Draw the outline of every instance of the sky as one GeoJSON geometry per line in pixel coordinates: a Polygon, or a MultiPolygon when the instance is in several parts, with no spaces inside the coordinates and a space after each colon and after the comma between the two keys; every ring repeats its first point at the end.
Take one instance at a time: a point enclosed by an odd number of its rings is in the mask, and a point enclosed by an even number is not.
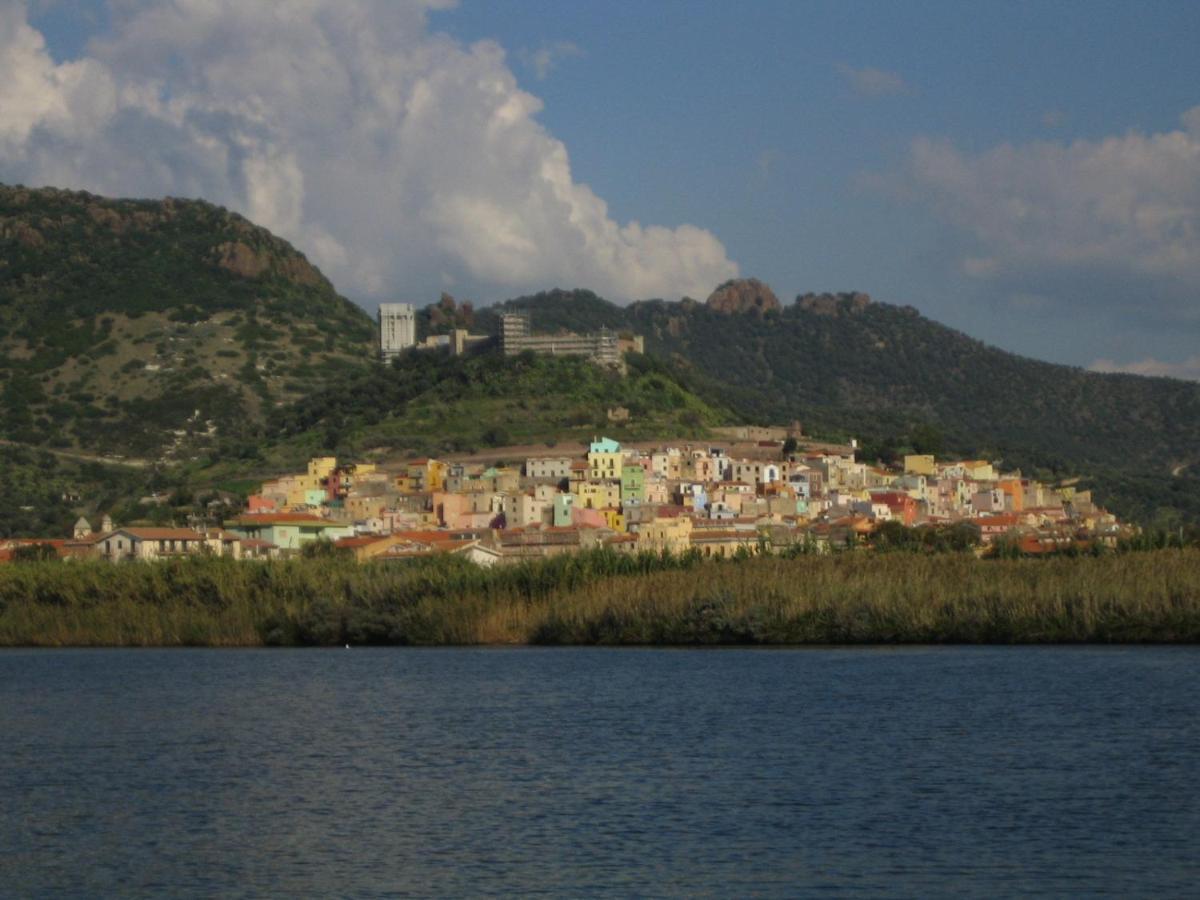
{"type": "Polygon", "coordinates": [[[0,182],[84,189],[108,195],[201,197],[237,210],[295,243],[349,296],[371,311],[382,299],[429,303],[442,291],[483,304],[553,287],[585,287],[616,301],[705,296],[730,276],[759,276],[786,302],[806,291],[866,291],[1014,352],[1078,366],[1200,379],[1200,4],[1193,2],[779,2],[508,0],[156,0],[0,0],[0,182]]]}

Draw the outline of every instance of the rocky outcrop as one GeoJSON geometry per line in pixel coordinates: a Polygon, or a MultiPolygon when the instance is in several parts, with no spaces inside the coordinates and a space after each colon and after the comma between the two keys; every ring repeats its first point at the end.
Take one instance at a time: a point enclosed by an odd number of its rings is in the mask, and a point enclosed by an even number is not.
{"type": "Polygon", "coordinates": [[[708,298],[706,305],[715,311],[727,314],[742,313],[755,313],[760,315],[771,310],[779,311],[782,305],[770,287],[756,278],[730,280],[719,286],[708,298]]]}
{"type": "Polygon", "coordinates": [[[248,278],[257,278],[270,268],[270,259],[264,254],[258,253],[248,245],[240,241],[222,243],[216,246],[213,251],[217,265],[238,276],[248,278]]]}
{"type": "Polygon", "coordinates": [[[868,294],[860,292],[834,294],[828,293],[809,293],[798,296],[796,302],[800,309],[819,315],[830,316],[837,316],[844,312],[853,314],[861,311],[870,305],[872,301],[868,294]]]}

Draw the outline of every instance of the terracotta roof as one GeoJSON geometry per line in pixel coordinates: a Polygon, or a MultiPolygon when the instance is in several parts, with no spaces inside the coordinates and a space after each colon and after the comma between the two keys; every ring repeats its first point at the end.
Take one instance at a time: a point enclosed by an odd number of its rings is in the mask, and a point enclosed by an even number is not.
{"type": "Polygon", "coordinates": [[[904,506],[917,502],[912,497],[902,492],[890,491],[872,491],[871,494],[872,501],[891,506],[897,505],[904,506]]]}
{"type": "Polygon", "coordinates": [[[65,539],[33,538],[21,538],[20,537],[3,539],[0,543],[5,545],[5,549],[13,549],[26,546],[47,545],[57,548],[61,547],[67,543],[65,539]]]}
{"type": "Polygon", "coordinates": [[[366,536],[360,536],[341,538],[334,542],[334,546],[340,548],[352,548],[356,547],[367,546],[385,538],[385,536],[373,535],[366,536]]]}
{"type": "Polygon", "coordinates": [[[989,526],[1002,527],[1007,526],[1012,527],[1018,525],[1021,517],[1017,514],[1001,514],[989,516],[978,517],[972,520],[976,524],[982,527],[989,526]]]}
{"type": "Polygon", "coordinates": [[[464,538],[459,536],[470,530],[406,530],[396,532],[379,539],[394,538],[400,538],[406,540],[434,543],[450,543],[463,540],[472,540],[476,538],[464,538]]]}

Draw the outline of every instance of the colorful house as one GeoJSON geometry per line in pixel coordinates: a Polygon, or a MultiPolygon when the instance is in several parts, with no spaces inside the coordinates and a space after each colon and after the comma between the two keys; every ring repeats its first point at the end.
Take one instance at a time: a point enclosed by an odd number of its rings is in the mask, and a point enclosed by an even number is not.
{"type": "Polygon", "coordinates": [[[620,478],[620,495],[622,504],[635,500],[639,501],[645,498],[645,469],[639,465],[636,466],[623,466],[620,478]]]}
{"type": "Polygon", "coordinates": [[[598,481],[610,479],[617,480],[622,476],[623,460],[619,443],[605,437],[591,443],[589,447],[588,458],[589,476],[592,481],[598,481]]]}
{"type": "Polygon", "coordinates": [[[267,541],[285,552],[297,551],[307,544],[322,540],[334,541],[354,536],[353,525],[335,522],[316,516],[300,513],[281,513],[277,514],[242,515],[227,522],[228,529],[240,537],[267,541]]]}
{"type": "Polygon", "coordinates": [[[600,483],[586,482],[578,485],[575,491],[579,499],[579,504],[585,508],[598,509],[619,506],[621,495],[621,488],[619,484],[606,482],[600,483]]]}
{"type": "Polygon", "coordinates": [[[566,527],[571,525],[573,521],[572,513],[578,496],[572,493],[556,495],[553,502],[553,527],[566,527]]]}
{"type": "Polygon", "coordinates": [[[656,518],[650,522],[642,524],[638,532],[638,551],[657,552],[666,552],[677,555],[686,552],[690,547],[690,540],[693,527],[692,521],[687,515],[668,518],[656,518]]]}

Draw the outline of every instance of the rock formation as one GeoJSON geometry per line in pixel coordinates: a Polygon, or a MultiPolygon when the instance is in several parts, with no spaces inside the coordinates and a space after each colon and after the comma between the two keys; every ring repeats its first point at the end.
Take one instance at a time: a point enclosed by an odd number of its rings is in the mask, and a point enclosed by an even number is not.
{"type": "Polygon", "coordinates": [[[770,287],[756,278],[730,280],[719,286],[708,298],[706,302],[710,309],[727,314],[752,312],[760,315],[770,310],[781,310],[781,304],[770,287]]]}

